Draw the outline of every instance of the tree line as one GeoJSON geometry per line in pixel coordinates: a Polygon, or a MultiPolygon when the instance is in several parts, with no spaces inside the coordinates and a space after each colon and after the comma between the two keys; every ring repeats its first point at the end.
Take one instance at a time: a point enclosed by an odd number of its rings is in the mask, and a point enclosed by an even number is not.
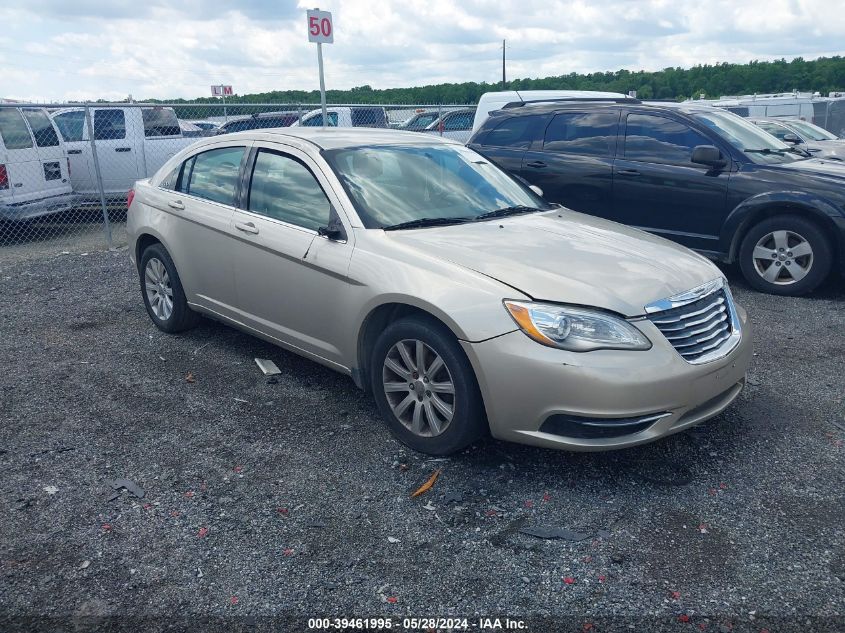
{"type": "MultiPolygon", "coordinates": [[[[819,91],[824,97],[831,91],[845,89],[845,57],[835,56],[807,61],[800,57],[792,60],[754,61],[744,64],[723,63],[698,65],[687,69],[676,67],[653,72],[623,70],[582,74],[575,73],[536,79],[515,79],[506,83],[506,90],[545,90],[562,89],[612,91],[625,94],[634,89],[639,98],[679,100],[698,97],[704,93],[709,99],[724,95],[787,92],[797,89],[804,91],[819,91]]],[[[503,89],[502,83],[462,82],[403,88],[374,89],[369,84],[346,90],[327,90],[327,102],[332,103],[435,104],[475,104],[483,93],[503,89]]],[[[268,92],[233,96],[230,101],[240,103],[319,103],[319,91],[277,90],[268,92]]],[[[178,99],[157,101],[179,103],[220,103],[209,97],[190,100],[178,99]]]]}

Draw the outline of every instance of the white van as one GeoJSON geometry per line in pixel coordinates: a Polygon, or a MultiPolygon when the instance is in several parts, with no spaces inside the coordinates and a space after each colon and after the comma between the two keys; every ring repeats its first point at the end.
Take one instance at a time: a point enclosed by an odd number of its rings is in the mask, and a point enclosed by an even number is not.
{"type": "Polygon", "coordinates": [[[599,99],[604,98],[620,99],[621,98],[629,98],[624,94],[612,92],[573,90],[528,90],[524,91],[505,91],[484,93],[481,97],[475,113],[472,129],[473,134],[488,117],[490,112],[502,109],[508,104],[513,103],[584,98],[588,99],[593,98],[599,99]]]}
{"type": "Polygon", "coordinates": [[[11,106],[0,106],[0,220],[26,220],[66,210],[72,207],[75,199],[71,188],[68,159],[63,143],[46,111],[41,107],[11,106]]]}

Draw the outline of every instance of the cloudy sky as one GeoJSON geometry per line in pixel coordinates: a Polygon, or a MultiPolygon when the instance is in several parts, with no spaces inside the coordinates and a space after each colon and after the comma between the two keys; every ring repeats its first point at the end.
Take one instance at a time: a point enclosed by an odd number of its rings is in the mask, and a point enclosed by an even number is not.
{"type": "MultiPolygon", "coordinates": [[[[618,69],[647,70],[725,61],[736,62],[845,54],[845,0],[321,0],[320,8],[333,12],[336,43],[324,47],[327,87],[343,89],[366,84],[379,88],[467,81],[498,81],[501,77],[501,39],[508,40],[508,78],[533,77],[618,69]]],[[[315,45],[307,43],[305,9],[317,4],[285,0],[101,0],[1,0],[0,7],[0,97],[42,101],[74,99],[158,98],[208,96],[210,83],[232,84],[238,94],[277,90],[318,88],[315,45]]]]}

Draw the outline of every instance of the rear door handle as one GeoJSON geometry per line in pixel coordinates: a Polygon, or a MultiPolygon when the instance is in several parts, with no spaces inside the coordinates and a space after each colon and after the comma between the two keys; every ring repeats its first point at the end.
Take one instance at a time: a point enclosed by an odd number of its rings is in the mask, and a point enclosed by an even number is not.
{"type": "Polygon", "coordinates": [[[175,209],[184,210],[185,208],[184,203],[180,200],[172,200],[168,202],[168,206],[175,209]]]}
{"type": "Polygon", "coordinates": [[[526,163],[526,167],[538,168],[538,169],[546,167],[546,163],[542,161],[533,161],[526,163]]]}
{"type": "Polygon", "coordinates": [[[259,229],[251,222],[246,223],[236,222],[235,224],[235,228],[240,231],[251,234],[259,234],[259,229]]]}
{"type": "Polygon", "coordinates": [[[632,176],[639,176],[640,172],[638,170],[634,169],[621,169],[617,172],[621,175],[632,176]]]}
{"type": "Polygon", "coordinates": [[[131,151],[131,147],[117,147],[119,148],[115,148],[115,152],[129,152],[131,151]]]}
{"type": "Polygon", "coordinates": [[[82,150],[78,149],[69,149],[67,153],[71,155],[75,155],[83,153],[82,152],[82,150]]]}

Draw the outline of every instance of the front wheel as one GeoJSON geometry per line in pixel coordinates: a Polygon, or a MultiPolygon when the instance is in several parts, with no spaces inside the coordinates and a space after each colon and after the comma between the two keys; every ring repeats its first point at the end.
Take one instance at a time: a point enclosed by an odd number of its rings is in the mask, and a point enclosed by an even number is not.
{"type": "Polygon", "coordinates": [[[763,220],[751,228],[742,241],[739,256],[740,267],[748,283],[759,291],[777,295],[798,296],[811,292],[822,283],[829,273],[832,265],[832,249],[822,231],[815,223],[798,216],[781,215],[763,220]]]}
{"type": "Polygon", "coordinates": [[[390,324],[379,337],[373,349],[371,368],[371,385],[376,402],[393,435],[414,450],[433,455],[448,455],[464,448],[483,436],[486,425],[481,395],[470,363],[454,336],[444,327],[432,319],[409,317],[390,324]]]}

